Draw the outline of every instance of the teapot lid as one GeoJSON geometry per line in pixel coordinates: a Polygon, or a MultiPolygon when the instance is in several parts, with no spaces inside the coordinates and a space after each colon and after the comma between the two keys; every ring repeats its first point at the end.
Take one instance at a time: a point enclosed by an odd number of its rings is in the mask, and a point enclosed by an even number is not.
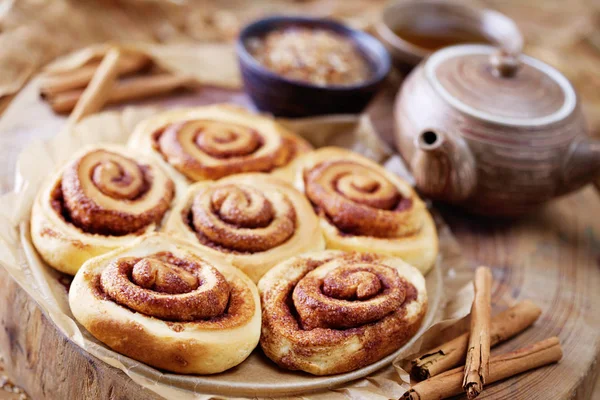
{"type": "Polygon", "coordinates": [[[520,55],[513,58],[502,54],[497,48],[485,45],[462,45],[448,47],[436,52],[426,61],[424,68],[426,77],[440,96],[450,105],[464,113],[479,119],[504,125],[519,126],[535,126],[551,124],[562,120],[570,115],[576,107],[577,99],[574,89],[566,77],[552,67],[532,57],[520,55]]]}

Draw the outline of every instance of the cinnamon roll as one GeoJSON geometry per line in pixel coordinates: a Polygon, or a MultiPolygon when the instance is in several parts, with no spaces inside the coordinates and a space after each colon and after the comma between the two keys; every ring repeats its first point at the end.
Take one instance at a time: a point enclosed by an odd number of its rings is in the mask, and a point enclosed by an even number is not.
{"type": "Polygon", "coordinates": [[[77,273],[70,287],[69,302],[74,317],[96,338],[118,352],[157,368],[179,373],[208,374],[221,372],[237,365],[247,358],[259,342],[261,317],[260,302],[256,286],[248,277],[221,258],[209,255],[183,241],[153,233],[142,237],[125,247],[89,260],[77,273]]]}
{"type": "Polygon", "coordinates": [[[167,220],[164,229],[168,233],[182,237],[194,243],[208,253],[219,254],[244,272],[255,282],[267,271],[276,264],[298,253],[325,249],[325,243],[320,230],[318,219],[306,198],[289,184],[267,174],[254,173],[231,176],[217,181],[199,182],[191,186],[183,199],[174,206],[173,211],[167,220]]]}
{"type": "Polygon", "coordinates": [[[306,194],[320,217],[321,225],[327,244],[327,248],[350,251],[373,252],[399,257],[418,268],[422,273],[428,272],[433,265],[438,253],[438,239],[434,222],[425,205],[409,184],[372,161],[356,153],[336,147],[325,147],[312,152],[298,160],[295,181],[296,186],[306,194]]]}
{"type": "Polygon", "coordinates": [[[128,144],[134,148],[140,148],[157,154],[169,165],[192,181],[214,180],[230,175],[248,172],[267,172],[282,176],[289,176],[289,169],[298,156],[309,151],[311,147],[306,141],[290,132],[270,118],[253,114],[238,106],[223,104],[196,108],[167,111],[140,123],[136,128],[128,144]]]}
{"type": "Polygon", "coordinates": [[[83,149],[77,154],[42,187],[37,196],[32,209],[31,234],[34,245],[43,259],[51,266],[73,276],[86,260],[129,243],[142,234],[155,230],[167,212],[175,195],[175,184],[166,171],[162,169],[152,157],[139,154],[129,149],[115,145],[83,149]]]}
{"type": "Polygon", "coordinates": [[[397,350],[415,334],[420,326],[427,309],[427,297],[424,278],[417,269],[397,258],[371,253],[351,253],[330,250],[303,254],[283,262],[267,272],[258,284],[263,310],[262,331],[260,343],[265,354],[282,368],[305,371],[317,375],[324,375],[348,372],[368,365],[379,360],[397,350]]]}

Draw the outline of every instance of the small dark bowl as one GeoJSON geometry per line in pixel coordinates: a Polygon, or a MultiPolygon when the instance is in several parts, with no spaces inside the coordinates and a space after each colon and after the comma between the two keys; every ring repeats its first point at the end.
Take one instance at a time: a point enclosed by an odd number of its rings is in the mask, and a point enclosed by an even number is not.
{"type": "Polygon", "coordinates": [[[390,70],[391,61],[386,49],[378,40],[363,32],[349,28],[332,20],[298,17],[270,17],[253,22],[244,28],[241,32],[236,45],[236,49],[242,75],[245,90],[259,110],[269,112],[277,116],[296,117],[330,114],[359,113],[363,110],[376,93],[390,70]],[[351,39],[370,66],[372,76],[367,80],[359,84],[346,86],[333,85],[319,86],[289,79],[275,73],[262,66],[249,52],[246,47],[248,39],[262,36],[271,31],[299,26],[303,27],[325,29],[335,32],[351,39]]]}

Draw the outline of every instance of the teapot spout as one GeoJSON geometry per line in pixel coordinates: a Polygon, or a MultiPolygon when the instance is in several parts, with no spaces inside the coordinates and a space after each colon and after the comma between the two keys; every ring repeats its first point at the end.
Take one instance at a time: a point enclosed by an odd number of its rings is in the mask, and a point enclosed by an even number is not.
{"type": "Polygon", "coordinates": [[[595,180],[596,184],[600,184],[600,141],[589,138],[584,136],[574,141],[567,152],[563,166],[563,174],[562,172],[563,184],[561,190],[561,194],[575,190],[595,180]]]}
{"type": "Polygon", "coordinates": [[[421,193],[433,199],[443,200],[449,202],[460,202],[469,197],[474,191],[477,184],[477,175],[474,157],[462,138],[448,135],[436,129],[427,129],[419,134],[415,140],[415,152],[410,163],[417,187],[421,193]]]}

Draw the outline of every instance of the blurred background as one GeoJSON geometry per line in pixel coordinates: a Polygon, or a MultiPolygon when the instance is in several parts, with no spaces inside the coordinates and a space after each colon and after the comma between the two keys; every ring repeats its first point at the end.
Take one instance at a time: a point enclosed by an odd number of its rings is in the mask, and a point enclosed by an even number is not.
{"type": "MultiPolygon", "coordinates": [[[[229,0],[219,1],[197,0],[18,0],[0,0],[0,111],[5,108],[13,96],[41,66],[60,55],[89,44],[108,41],[168,43],[205,42],[227,42],[235,39],[240,29],[248,22],[259,17],[278,14],[322,16],[340,20],[354,27],[370,30],[387,1],[377,0],[229,0]]],[[[525,53],[538,57],[561,70],[575,85],[584,101],[584,107],[593,132],[600,131],[600,113],[592,112],[600,103],[600,0],[473,0],[473,2],[499,11],[514,19],[526,38],[525,53]]]]}

